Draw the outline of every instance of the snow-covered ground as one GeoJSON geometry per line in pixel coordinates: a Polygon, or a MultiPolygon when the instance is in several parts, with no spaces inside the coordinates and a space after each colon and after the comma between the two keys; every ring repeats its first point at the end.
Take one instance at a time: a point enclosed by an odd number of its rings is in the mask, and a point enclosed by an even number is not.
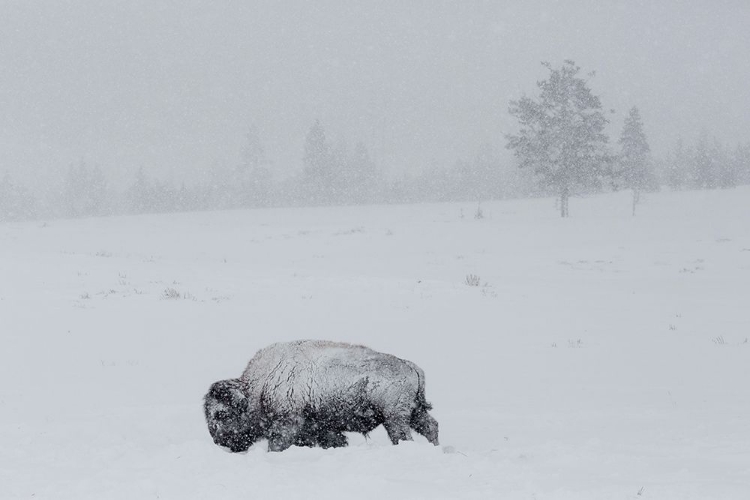
{"type": "Polygon", "coordinates": [[[0,498],[100,499],[197,498],[401,498],[750,499],[750,261],[750,188],[723,191],[650,194],[631,218],[628,192],[571,200],[571,219],[559,219],[550,199],[484,203],[484,219],[474,219],[475,204],[259,210],[2,224],[0,232],[0,498]],[[229,454],[212,443],[202,417],[201,398],[213,380],[238,376],[255,351],[274,341],[319,338],[356,342],[412,360],[425,369],[433,416],[440,422],[440,448],[415,435],[415,442],[392,447],[381,427],[368,440],[352,434],[348,449],[292,449],[279,454],[267,454],[264,441],[245,454],[229,454]],[[469,274],[479,275],[479,287],[465,283],[469,274]]]}

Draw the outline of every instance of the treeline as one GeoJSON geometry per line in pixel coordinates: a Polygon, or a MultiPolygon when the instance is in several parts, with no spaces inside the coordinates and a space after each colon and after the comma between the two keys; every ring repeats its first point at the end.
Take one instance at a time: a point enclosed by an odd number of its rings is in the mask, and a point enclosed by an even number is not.
{"type": "Polygon", "coordinates": [[[488,145],[483,145],[471,159],[458,161],[450,167],[434,166],[417,175],[387,178],[382,167],[375,162],[364,144],[358,143],[351,147],[343,142],[334,144],[329,141],[321,122],[317,122],[309,129],[302,154],[303,170],[292,177],[278,178],[274,172],[274,164],[267,158],[258,131],[252,127],[248,132],[237,163],[231,166],[215,165],[204,172],[201,179],[190,184],[183,182],[178,185],[161,180],[143,168],[138,169],[128,185],[117,187],[110,183],[102,168],[82,161],[68,167],[63,179],[56,183],[46,181],[35,190],[31,190],[6,174],[0,181],[0,220],[9,221],[49,218],[69,218],[116,215],[289,206],[308,206],[472,200],[476,201],[528,195],[533,192],[533,184],[527,174],[510,165],[503,165],[496,150],[488,145]]]}
{"type": "Polygon", "coordinates": [[[417,175],[388,178],[363,143],[350,147],[346,143],[332,144],[318,121],[309,129],[302,153],[303,169],[296,176],[280,179],[275,175],[273,163],[267,159],[257,130],[249,129],[238,163],[231,166],[215,166],[205,172],[201,181],[176,185],[159,179],[143,168],[135,172],[131,183],[115,188],[100,167],[83,162],[70,166],[58,183],[40,182],[34,191],[6,174],[0,180],[0,221],[40,219],[268,207],[459,201],[475,201],[557,194],[565,188],[563,203],[570,195],[628,188],[633,190],[633,212],[641,191],[654,191],[665,185],[674,190],[728,188],[741,184],[750,184],[750,144],[728,147],[704,133],[693,143],[687,144],[681,140],[664,158],[652,160],[637,108],[633,108],[625,121],[617,154],[603,152],[600,161],[591,167],[592,177],[579,164],[573,164],[572,174],[586,174],[586,182],[562,184],[560,170],[549,169],[540,161],[538,142],[530,142],[527,153],[536,169],[519,168],[519,163],[501,161],[497,149],[485,144],[471,158],[459,160],[448,167],[433,165],[417,175]]]}
{"type": "Polygon", "coordinates": [[[694,144],[686,144],[680,139],[667,156],[658,163],[659,182],[673,190],[730,188],[742,184],[750,184],[750,144],[738,145],[733,148],[729,148],[714,138],[709,140],[708,134],[703,133],[694,144]]]}

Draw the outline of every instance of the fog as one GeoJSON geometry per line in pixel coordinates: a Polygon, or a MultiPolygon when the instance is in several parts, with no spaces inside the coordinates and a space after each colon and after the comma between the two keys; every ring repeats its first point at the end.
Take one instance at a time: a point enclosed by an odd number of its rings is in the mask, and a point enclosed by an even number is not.
{"type": "Polygon", "coordinates": [[[660,154],[671,148],[679,137],[690,139],[703,132],[731,144],[748,142],[750,126],[750,1],[678,1],[350,2],[346,1],[262,2],[131,1],[127,2],[35,2],[4,0],[0,24],[0,172],[34,185],[82,160],[99,166],[112,183],[131,183],[138,168],[172,183],[188,181],[212,166],[237,164],[248,127],[256,126],[276,180],[301,171],[305,134],[318,118],[332,142],[365,143],[374,161],[390,176],[419,172],[431,165],[447,165],[474,154],[481,144],[491,143],[509,163],[513,156],[504,149],[504,135],[517,128],[507,111],[509,99],[536,92],[535,82],[546,74],[539,62],[572,59],[586,72],[597,72],[589,83],[609,111],[611,134],[615,137],[630,106],[639,106],[653,152],[660,154]]]}

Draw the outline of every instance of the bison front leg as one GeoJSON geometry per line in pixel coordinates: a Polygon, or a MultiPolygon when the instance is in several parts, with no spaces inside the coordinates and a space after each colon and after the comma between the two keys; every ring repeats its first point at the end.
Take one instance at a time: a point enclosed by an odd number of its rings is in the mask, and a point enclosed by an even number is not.
{"type": "Polygon", "coordinates": [[[401,415],[391,416],[386,418],[383,424],[391,441],[395,445],[402,441],[413,441],[409,425],[409,417],[401,415]]]}
{"type": "Polygon", "coordinates": [[[331,430],[323,430],[318,435],[318,441],[319,445],[323,448],[327,448],[346,447],[348,443],[347,437],[343,433],[331,430]]]}
{"type": "Polygon", "coordinates": [[[294,444],[298,442],[300,435],[301,425],[297,422],[293,420],[280,420],[272,423],[269,428],[268,433],[268,451],[273,452],[279,452],[287,449],[294,444]]]}

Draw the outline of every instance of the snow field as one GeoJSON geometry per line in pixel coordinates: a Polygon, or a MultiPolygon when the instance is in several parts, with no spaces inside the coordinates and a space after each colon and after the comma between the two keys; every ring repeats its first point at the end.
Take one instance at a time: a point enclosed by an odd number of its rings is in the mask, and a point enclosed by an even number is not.
{"type": "Polygon", "coordinates": [[[427,498],[680,498],[747,498],[750,487],[750,323],[750,189],[648,194],[636,218],[630,216],[629,192],[571,200],[571,219],[560,220],[550,199],[483,203],[484,219],[474,220],[475,204],[256,210],[0,224],[0,498],[427,498]],[[355,342],[414,361],[425,370],[432,414],[440,423],[440,448],[415,435],[415,442],[392,447],[380,428],[367,439],[351,434],[349,448],[332,450],[294,448],[280,454],[266,454],[264,442],[237,456],[212,444],[201,414],[201,398],[213,380],[238,376],[254,352],[272,342],[300,338],[318,338],[355,342]],[[466,284],[468,274],[479,276],[479,286],[466,284]]]}

